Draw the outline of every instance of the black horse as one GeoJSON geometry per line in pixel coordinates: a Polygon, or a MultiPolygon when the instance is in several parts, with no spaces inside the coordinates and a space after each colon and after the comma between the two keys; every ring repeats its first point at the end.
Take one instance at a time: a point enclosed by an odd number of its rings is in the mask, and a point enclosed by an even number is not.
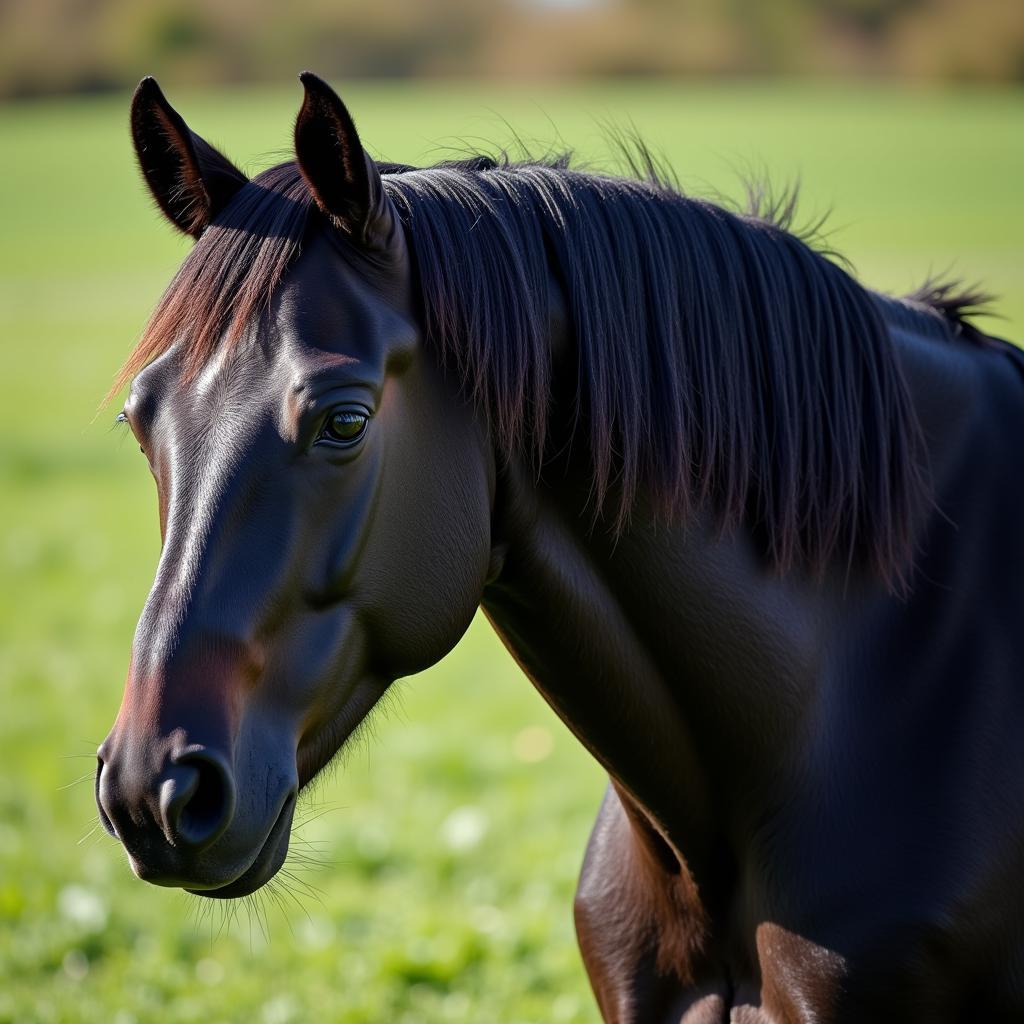
{"type": "Polygon", "coordinates": [[[563,162],[513,164],[484,158],[423,169],[377,164],[365,154],[347,110],[329,87],[308,73],[295,132],[296,159],[249,179],[190,130],[149,78],[136,91],[131,120],[137,155],[154,197],[174,225],[197,238],[114,389],[134,378],[123,415],[144,450],[158,487],[163,551],[138,627],[121,711],[99,754],[97,792],[102,818],[141,878],[219,898],[248,894],[269,880],[284,860],[296,794],[334,755],[394,679],[429,667],[456,644],[480,604],[520,666],[612,778],[584,862],[575,910],[581,949],[603,1016],[607,1022],[1018,1021],[1024,1019],[1024,580],[1024,358],[1012,345],[986,337],[964,319],[962,301],[939,288],[900,301],[869,292],[772,217],[734,214],[678,193],[649,168],[636,180],[577,173],[563,162]]]}

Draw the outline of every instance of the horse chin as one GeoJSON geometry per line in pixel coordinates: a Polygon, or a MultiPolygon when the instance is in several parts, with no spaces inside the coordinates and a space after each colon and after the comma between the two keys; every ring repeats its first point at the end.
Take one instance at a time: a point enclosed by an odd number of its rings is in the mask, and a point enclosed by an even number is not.
{"type": "Polygon", "coordinates": [[[288,852],[291,824],[295,806],[295,798],[293,794],[286,802],[265,841],[249,867],[235,880],[225,885],[212,888],[185,888],[190,894],[217,899],[230,899],[241,898],[255,892],[269,882],[284,864],[288,852]]]}

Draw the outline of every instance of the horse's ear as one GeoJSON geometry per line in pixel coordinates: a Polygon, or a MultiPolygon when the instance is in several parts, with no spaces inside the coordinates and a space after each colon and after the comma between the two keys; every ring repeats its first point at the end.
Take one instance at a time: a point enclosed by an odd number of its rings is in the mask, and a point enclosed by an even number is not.
{"type": "Polygon", "coordinates": [[[335,92],[317,76],[307,71],[299,75],[305,90],[305,96],[295,124],[295,144],[297,163],[320,209],[359,244],[379,252],[387,251],[393,243],[398,224],[397,214],[385,193],[376,163],[364,150],[349,112],[335,92]]]}
{"type": "Polygon", "coordinates": [[[228,159],[190,130],[182,118],[166,100],[154,78],[146,77],[140,83],[133,97],[131,107],[131,130],[136,154],[146,182],[156,202],[175,226],[196,238],[248,179],[228,159]]]}

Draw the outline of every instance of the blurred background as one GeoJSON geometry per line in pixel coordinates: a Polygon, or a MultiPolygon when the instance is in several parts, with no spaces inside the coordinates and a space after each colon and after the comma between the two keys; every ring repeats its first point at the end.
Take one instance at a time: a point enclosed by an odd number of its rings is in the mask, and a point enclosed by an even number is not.
{"type": "Polygon", "coordinates": [[[745,173],[766,174],[780,184],[800,177],[808,220],[831,208],[828,239],[871,287],[906,292],[930,273],[950,271],[997,294],[988,330],[1024,339],[1024,5],[1018,0],[488,0],[391,0],[382,4],[224,0],[216,5],[115,0],[0,0],[0,751],[0,1024],[194,1022],[447,1022],[519,1024],[597,1021],[571,931],[571,892],[604,780],[479,620],[453,655],[427,674],[401,683],[373,733],[305,803],[286,887],[223,914],[221,908],[135,881],[116,845],[97,830],[90,786],[95,752],[118,707],[134,623],[151,580],[158,552],[156,504],[141,455],[110,427],[117,408],[95,409],[187,247],[156,214],[139,181],[126,132],[129,92],[141,75],[153,73],[190,124],[252,172],[286,156],[301,92],[294,74],[306,66],[332,79],[350,106],[374,155],[414,163],[509,143],[515,134],[541,150],[571,145],[584,163],[614,167],[605,126],[633,124],[695,193],[739,197],[745,173]]]}
{"type": "Polygon", "coordinates": [[[5,0],[0,6],[0,94],[14,96],[69,91],[108,91],[134,82],[141,62],[152,73],[204,85],[277,80],[308,64],[325,75],[401,79],[452,76],[523,78],[710,76],[785,74],[877,77],[955,82],[1008,82],[1024,80],[1024,9],[1018,0],[717,0],[394,0],[380,4],[311,0],[294,7],[267,0],[221,0],[216,5],[189,0],[5,0]]]}

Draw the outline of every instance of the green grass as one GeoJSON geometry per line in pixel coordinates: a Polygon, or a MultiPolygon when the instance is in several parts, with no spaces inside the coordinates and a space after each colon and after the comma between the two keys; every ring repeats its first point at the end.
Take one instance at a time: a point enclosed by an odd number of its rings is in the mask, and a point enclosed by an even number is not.
{"type": "MultiPolygon", "coordinates": [[[[0,412],[0,751],[0,1022],[363,1022],[596,1021],[596,1016],[573,942],[570,911],[574,878],[603,785],[602,775],[549,712],[481,622],[440,667],[399,685],[398,713],[377,718],[375,734],[316,795],[332,808],[300,829],[330,867],[297,866],[301,880],[320,889],[283,915],[269,902],[267,920],[195,921],[195,905],[181,895],[134,881],[116,846],[95,834],[90,782],[92,755],[118,706],[131,634],[158,555],[152,486],[136,451],[109,431],[110,410],[92,422],[96,404],[186,247],[154,215],[136,177],[125,129],[127,99],[0,107],[4,178],[0,198],[0,337],[4,352],[0,412]]],[[[932,270],[951,269],[1004,295],[997,332],[1024,336],[1024,104],[1020,93],[909,92],[814,85],[738,85],[593,87],[528,95],[492,87],[358,86],[345,91],[369,144],[392,160],[427,161],[461,140],[509,138],[502,116],[528,139],[553,140],[553,125],[589,159],[601,158],[600,120],[630,120],[671,160],[689,187],[738,193],[737,169],[766,168],[778,179],[801,175],[808,214],[834,208],[832,240],[872,286],[906,290],[932,270]]],[[[174,89],[172,98],[196,127],[251,169],[264,165],[285,149],[299,94],[298,85],[281,91],[196,94],[174,89]]]]}

